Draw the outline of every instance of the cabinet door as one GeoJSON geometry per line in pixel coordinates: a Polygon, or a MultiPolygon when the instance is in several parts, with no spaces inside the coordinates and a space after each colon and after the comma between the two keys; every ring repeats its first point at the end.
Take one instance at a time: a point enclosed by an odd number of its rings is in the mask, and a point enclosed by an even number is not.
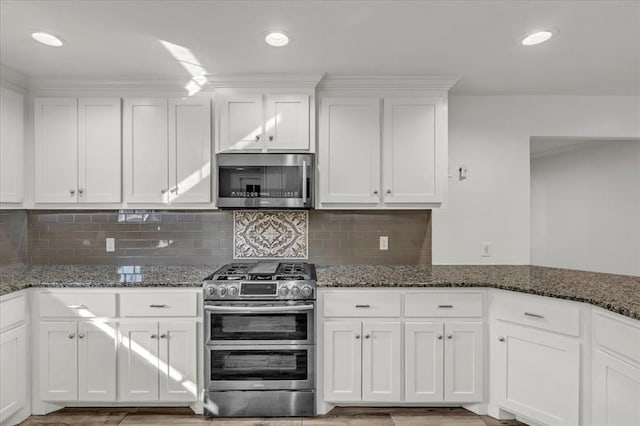
{"type": "Polygon", "coordinates": [[[442,202],[441,188],[446,175],[439,174],[438,162],[446,161],[446,153],[440,152],[446,149],[446,138],[441,135],[437,123],[437,116],[440,110],[438,106],[442,100],[438,98],[384,98],[384,130],[382,146],[383,169],[383,195],[385,204],[402,203],[421,203],[442,202]]]}
{"type": "Polygon", "coordinates": [[[501,407],[545,424],[579,424],[580,357],[580,345],[570,338],[514,325],[499,322],[495,328],[496,334],[492,343],[495,347],[495,358],[492,364],[492,369],[494,376],[497,402],[501,407]]]}
{"type": "Polygon", "coordinates": [[[362,401],[400,401],[401,395],[401,326],[399,322],[363,322],[362,387],[362,401]]]}
{"type": "Polygon", "coordinates": [[[404,325],[405,341],[405,401],[412,402],[443,401],[443,391],[444,387],[443,382],[443,323],[439,322],[418,323],[408,322],[404,325]]]}
{"type": "Polygon", "coordinates": [[[331,402],[340,401],[361,401],[362,349],[361,322],[341,322],[324,322],[324,399],[331,402]]]}
{"type": "Polygon", "coordinates": [[[196,324],[192,322],[160,322],[159,327],[159,345],[160,373],[159,397],[160,401],[196,401],[198,397],[197,393],[196,362],[197,358],[196,351],[198,347],[196,340],[196,324]]]}
{"type": "Polygon", "coordinates": [[[133,203],[167,203],[169,196],[169,175],[167,115],[167,98],[151,98],[147,99],[125,99],[123,124],[124,128],[123,155],[126,201],[133,203]]]}
{"type": "Polygon", "coordinates": [[[24,164],[24,98],[22,94],[0,86],[0,198],[0,202],[19,203],[23,201],[24,164]]]}
{"type": "Polygon", "coordinates": [[[35,203],[77,203],[78,164],[77,98],[36,98],[34,111],[35,139],[35,203]]]}
{"type": "Polygon", "coordinates": [[[159,376],[160,366],[158,350],[158,322],[127,323],[122,321],[119,326],[118,365],[119,399],[123,401],[158,401],[159,376]]]}
{"type": "Polygon", "coordinates": [[[264,146],[263,128],[264,116],[262,95],[235,95],[237,96],[222,97],[219,103],[219,117],[220,137],[218,147],[218,151],[249,150],[262,149],[264,146]]]}
{"type": "Polygon", "coordinates": [[[169,198],[170,203],[207,203],[211,201],[211,149],[210,98],[191,97],[186,99],[180,98],[169,98],[169,116],[170,178],[171,186],[169,198]]]}
{"type": "Polygon", "coordinates": [[[592,410],[592,424],[596,425],[607,426],[640,425],[640,368],[618,359],[596,348],[594,352],[592,389],[593,393],[592,410]]]}
{"type": "Polygon", "coordinates": [[[309,150],[309,95],[272,95],[267,97],[266,102],[266,112],[265,131],[267,136],[266,145],[267,149],[298,150],[309,150]]]}
{"type": "Polygon", "coordinates": [[[444,368],[444,401],[461,402],[482,402],[483,388],[483,372],[484,368],[483,359],[483,324],[479,322],[472,322],[468,323],[445,323],[444,368]]]}
{"type": "Polygon", "coordinates": [[[8,418],[23,408],[27,402],[27,394],[26,390],[27,376],[26,337],[26,325],[22,325],[12,330],[0,334],[0,422],[4,422],[8,418]]]}
{"type": "Polygon", "coordinates": [[[84,321],[78,323],[78,401],[116,401],[116,324],[111,322],[94,322],[84,321]]]}
{"type": "Polygon", "coordinates": [[[77,400],[78,394],[77,389],[77,322],[41,322],[39,329],[39,366],[40,398],[45,401],[68,401],[77,400]]]}
{"type": "Polygon", "coordinates": [[[121,98],[79,98],[78,132],[78,198],[79,202],[96,203],[119,203],[121,198],[121,98]]]}
{"type": "Polygon", "coordinates": [[[318,161],[320,173],[320,202],[327,204],[379,204],[380,197],[380,100],[376,98],[321,98],[320,103],[319,132],[319,156],[318,161]]]}

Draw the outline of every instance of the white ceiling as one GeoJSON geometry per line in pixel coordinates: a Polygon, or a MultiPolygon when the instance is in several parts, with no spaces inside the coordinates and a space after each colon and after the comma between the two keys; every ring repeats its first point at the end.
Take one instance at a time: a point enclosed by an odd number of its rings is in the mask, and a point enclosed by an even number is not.
{"type": "Polygon", "coordinates": [[[118,1],[0,0],[0,63],[33,77],[84,78],[88,79],[183,78],[188,81],[190,76],[158,41],[163,40],[188,48],[210,74],[251,73],[327,73],[331,74],[461,76],[452,92],[460,94],[587,94],[640,95],[640,1],[399,1],[164,1],[156,0],[118,1]],[[539,28],[553,28],[559,32],[549,43],[527,48],[518,44],[522,36],[539,28]],[[293,42],[287,47],[278,49],[267,46],[262,39],[269,29],[282,29],[293,35],[293,42]],[[36,43],[29,35],[35,31],[48,31],[61,37],[67,43],[61,48],[51,48],[36,43]]]}

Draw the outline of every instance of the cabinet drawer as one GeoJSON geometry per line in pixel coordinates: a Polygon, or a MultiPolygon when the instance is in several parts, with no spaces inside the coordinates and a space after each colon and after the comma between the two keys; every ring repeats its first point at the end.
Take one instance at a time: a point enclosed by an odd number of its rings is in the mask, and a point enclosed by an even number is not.
{"type": "Polygon", "coordinates": [[[614,318],[596,313],[593,320],[593,339],[595,344],[621,355],[625,356],[634,361],[640,363],[640,321],[637,326],[631,325],[628,321],[618,320],[614,318]]]}
{"type": "Polygon", "coordinates": [[[25,295],[19,295],[21,296],[2,301],[0,304],[0,329],[4,330],[20,323],[24,322],[26,313],[25,310],[25,295]]]}
{"type": "Polygon", "coordinates": [[[56,293],[39,293],[39,301],[40,317],[85,317],[89,316],[104,317],[116,317],[116,293],[56,293]]]}
{"type": "Polygon", "coordinates": [[[578,306],[572,306],[571,302],[564,303],[545,300],[540,296],[515,296],[511,295],[497,294],[494,300],[495,305],[492,309],[496,318],[516,323],[574,336],[580,336],[580,313],[578,306]]]}
{"type": "Polygon", "coordinates": [[[197,294],[194,292],[166,292],[149,290],[145,292],[127,293],[121,294],[120,299],[120,314],[124,317],[168,317],[197,316],[197,294]]]}
{"type": "Polygon", "coordinates": [[[324,308],[323,313],[325,317],[399,317],[401,313],[401,295],[392,293],[351,292],[345,293],[337,292],[325,294],[324,299],[324,308]]]}
{"type": "Polygon", "coordinates": [[[421,292],[419,293],[407,293],[405,296],[405,301],[404,316],[409,317],[481,317],[483,314],[482,294],[474,293],[441,293],[421,292]]]}

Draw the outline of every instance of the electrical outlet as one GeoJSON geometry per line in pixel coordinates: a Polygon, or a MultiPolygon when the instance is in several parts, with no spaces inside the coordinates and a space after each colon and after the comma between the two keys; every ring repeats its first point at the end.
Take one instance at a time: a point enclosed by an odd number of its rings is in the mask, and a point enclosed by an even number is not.
{"type": "Polygon", "coordinates": [[[481,257],[491,257],[491,242],[489,241],[485,241],[481,242],[481,254],[480,252],[481,257]]]}
{"type": "Polygon", "coordinates": [[[388,236],[380,236],[379,241],[379,250],[388,250],[388,236]]]}
{"type": "Polygon", "coordinates": [[[114,252],[115,250],[115,239],[113,238],[106,238],[106,252],[114,252]]]}

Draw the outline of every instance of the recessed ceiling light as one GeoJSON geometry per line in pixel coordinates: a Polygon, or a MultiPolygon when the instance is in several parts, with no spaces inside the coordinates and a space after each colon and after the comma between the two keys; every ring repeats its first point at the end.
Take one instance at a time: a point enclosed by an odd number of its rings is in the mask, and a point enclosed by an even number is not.
{"type": "Polygon", "coordinates": [[[35,32],[31,34],[31,35],[35,40],[43,44],[54,47],[60,47],[64,44],[59,38],[51,34],[43,32],[35,32]]]}
{"type": "Polygon", "coordinates": [[[549,31],[541,31],[530,34],[523,39],[521,43],[525,46],[531,46],[539,44],[544,42],[548,40],[553,36],[553,32],[549,31]]]}
{"type": "Polygon", "coordinates": [[[282,47],[287,45],[290,41],[290,37],[283,32],[275,31],[268,33],[265,37],[265,42],[271,46],[276,47],[282,47]]]}

